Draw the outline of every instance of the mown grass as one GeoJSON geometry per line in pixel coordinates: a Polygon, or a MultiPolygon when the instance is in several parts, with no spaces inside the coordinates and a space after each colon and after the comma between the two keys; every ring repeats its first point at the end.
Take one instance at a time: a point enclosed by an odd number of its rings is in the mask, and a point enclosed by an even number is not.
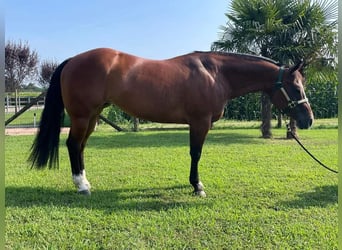
{"type": "MultiPolygon", "coordinates": [[[[202,199],[191,195],[192,189],[188,183],[189,165],[188,133],[186,129],[146,131],[135,133],[117,133],[101,126],[90,138],[86,152],[87,176],[92,185],[92,194],[89,198],[78,195],[73,187],[65,143],[66,135],[61,135],[60,160],[60,169],[55,171],[42,171],[30,170],[26,160],[34,136],[6,136],[5,164],[6,168],[6,249],[337,249],[337,176],[320,167],[301,151],[294,141],[284,140],[285,130],[273,130],[274,140],[259,139],[260,133],[257,129],[227,129],[221,126],[210,131],[204,147],[200,167],[201,178],[206,188],[207,198],[202,199]]],[[[332,167],[337,167],[337,129],[315,129],[299,132],[303,143],[321,160],[332,167]]]]}
{"type": "MultiPolygon", "coordinates": [[[[34,117],[36,120],[36,124],[38,124],[39,123],[42,111],[42,109],[40,109],[32,108],[32,109],[25,112],[20,116],[9,124],[9,126],[22,126],[24,127],[30,125],[32,126],[34,123],[34,117]]],[[[13,112],[5,112],[5,121],[12,117],[15,113],[13,112]]]]}
{"type": "MultiPolygon", "coordinates": [[[[7,127],[30,127],[39,126],[39,121],[40,123],[41,116],[43,109],[39,109],[36,107],[34,107],[26,111],[14,120],[13,121],[9,123],[7,127]],[[35,118],[35,123],[34,121],[35,118]]],[[[66,114],[64,118],[64,126],[70,126],[70,119],[68,115],[66,114]]],[[[14,112],[5,112],[5,122],[15,114],[14,112]]]]}

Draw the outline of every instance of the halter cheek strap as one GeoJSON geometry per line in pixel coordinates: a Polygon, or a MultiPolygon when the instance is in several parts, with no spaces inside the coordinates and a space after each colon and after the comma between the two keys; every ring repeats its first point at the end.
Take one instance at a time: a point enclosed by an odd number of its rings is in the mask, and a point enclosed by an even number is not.
{"type": "Polygon", "coordinates": [[[298,101],[295,101],[291,100],[286,91],[282,86],[280,89],[288,102],[288,108],[292,109],[296,107],[297,105],[308,102],[308,98],[305,96],[306,97],[298,101]]]}
{"type": "Polygon", "coordinates": [[[298,105],[303,103],[307,103],[309,102],[307,97],[305,96],[305,92],[304,94],[304,98],[300,100],[296,101],[292,100],[291,99],[286,91],[283,86],[282,80],[284,71],[284,66],[282,66],[279,68],[279,72],[277,80],[275,84],[275,90],[279,90],[278,89],[282,92],[288,103],[287,107],[283,110],[285,112],[295,108],[298,105]]]}

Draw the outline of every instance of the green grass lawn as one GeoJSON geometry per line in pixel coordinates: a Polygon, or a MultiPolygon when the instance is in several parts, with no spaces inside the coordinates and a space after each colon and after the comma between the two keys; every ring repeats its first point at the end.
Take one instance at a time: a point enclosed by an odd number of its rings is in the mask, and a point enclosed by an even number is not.
{"type": "MultiPolygon", "coordinates": [[[[32,108],[32,109],[25,112],[24,113],[9,124],[11,126],[24,126],[22,127],[29,126],[27,125],[33,126],[34,122],[34,114],[36,114],[36,124],[38,124],[40,120],[41,112],[42,114],[42,109],[40,109],[32,108]]],[[[7,113],[6,111],[5,116],[5,121],[6,121],[14,115],[14,112],[7,113]]]]}
{"type": "MultiPolygon", "coordinates": [[[[92,195],[88,197],[78,195],[72,183],[69,162],[65,145],[66,135],[61,135],[60,160],[60,170],[30,170],[26,160],[34,136],[5,136],[6,190],[6,249],[337,249],[337,176],[320,167],[299,148],[295,141],[282,139],[287,131],[274,129],[274,139],[268,140],[261,139],[259,130],[251,128],[229,129],[220,124],[209,132],[204,148],[200,166],[201,178],[206,188],[207,198],[194,197],[188,180],[190,161],[188,143],[188,133],[186,129],[145,131],[137,133],[117,133],[102,125],[91,137],[85,155],[87,176],[92,185],[92,195]]],[[[320,160],[333,168],[337,169],[337,128],[322,128],[299,132],[301,140],[320,160]]]]}

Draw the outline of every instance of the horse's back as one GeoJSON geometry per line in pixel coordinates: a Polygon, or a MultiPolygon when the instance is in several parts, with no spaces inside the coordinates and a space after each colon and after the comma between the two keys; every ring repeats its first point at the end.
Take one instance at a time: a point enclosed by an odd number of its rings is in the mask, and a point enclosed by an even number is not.
{"type": "Polygon", "coordinates": [[[202,68],[198,58],[187,56],[182,56],[165,60],[153,60],[138,58],[121,81],[115,82],[113,91],[110,91],[113,95],[112,101],[127,112],[135,116],[148,120],[160,122],[188,123],[191,115],[195,113],[207,113],[206,108],[212,109],[212,104],[215,100],[212,95],[215,88],[213,79],[202,68]]]}

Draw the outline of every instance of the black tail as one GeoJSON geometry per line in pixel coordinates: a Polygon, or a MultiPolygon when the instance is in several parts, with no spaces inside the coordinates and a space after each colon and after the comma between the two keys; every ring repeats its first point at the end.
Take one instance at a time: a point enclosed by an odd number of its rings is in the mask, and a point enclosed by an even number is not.
{"type": "Polygon", "coordinates": [[[62,100],[61,91],[60,79],[61,73],[68,60],[66,60],[58,66],[52,76],[45,100],[45,105],[44,109],[42,113],[40,124],[39,131],[35,139],[31,148],[31,152],[28,161],[32,162],[32,167],[43,168],[48,164],[49,168],[58,167],[59,163],[59,153],[58,149],[59,145],[59,137],[61,125],[64,119],[64,105],[62,100]]]}

